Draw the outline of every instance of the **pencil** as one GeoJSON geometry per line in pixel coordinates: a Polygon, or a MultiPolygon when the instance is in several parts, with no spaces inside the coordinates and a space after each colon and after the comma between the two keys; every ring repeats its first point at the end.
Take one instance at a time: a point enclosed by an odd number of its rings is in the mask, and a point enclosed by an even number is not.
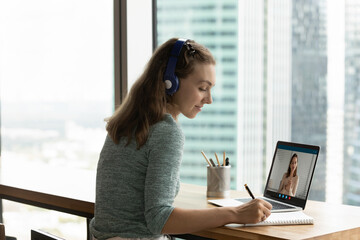
{"type": "Polygon", "coordinates": [[[201,151],[202,154],[209,165],[210,166],[212,166],[208,159],[203,151],[201,151]]]}
{"type": "Polygon", "coordinates": [[[219,167],[220,165],[220,163],[217,155],[215,151],[215,155],[218,165],[219,167]]]}
{"type": "Polygon", "coordinates": [[[225,150],[223,153],[223,166],[225,166],[225,150]]]}

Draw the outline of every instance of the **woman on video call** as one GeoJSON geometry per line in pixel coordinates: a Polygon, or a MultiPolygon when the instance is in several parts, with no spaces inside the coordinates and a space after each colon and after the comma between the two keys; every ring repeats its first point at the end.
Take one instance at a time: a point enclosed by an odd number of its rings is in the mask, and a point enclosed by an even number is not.
{"type": "Polygon", "coordinates": [[[98,240],[126,240],[130,239],[153,240],[168,239],[167,234],[178,234],[194,232],[217,227],[230,223],[256,223],[265,220],[271,213],[271,204],[261,199],[255,199],[248,203],[235,207],[227,207],[196,209],[188,209],[172,206],[180,187],[180,169],[185,139],[178,118],[181,114],[190,119],[195,118],[205,105],[213,103],[211,91],[216,82],[215,65],[215,59],[207,48],[192,40],[172,38],[158,48],[149,61],[143,73],[134,84],[122,104],[108,120],[106,129],[108,133],[99,160],[97,170],[95,216],[90,223],[91,234],[98,240]]]}
{"type": "Polygon", "coordinates": [[[295,196],[296,192],[298,186],[299,178],[297,174],[297,170],[298,158],[297,154],[293,154],[290,160],[290,161],[287,172],[285,173],[284,174],[280,183],[280,186],[278,190],[279,193],[290,196],[295,196]]]}

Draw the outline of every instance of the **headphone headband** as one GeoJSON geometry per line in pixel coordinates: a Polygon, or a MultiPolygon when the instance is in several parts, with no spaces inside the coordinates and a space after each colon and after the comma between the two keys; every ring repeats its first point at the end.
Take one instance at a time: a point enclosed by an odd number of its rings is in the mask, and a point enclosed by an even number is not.
{"type": "Polygon", "coordinates": [[[178,39],[175,43],[171,50],[169,59],[166,68],[163,81],[165,82],[166,90],[167,95],[172,95],[178,90],[179,86],[179,82],[178,78],[175,74],[175,70],[179,55],[183,46],[188,40],[189,39],[178,39]]]}

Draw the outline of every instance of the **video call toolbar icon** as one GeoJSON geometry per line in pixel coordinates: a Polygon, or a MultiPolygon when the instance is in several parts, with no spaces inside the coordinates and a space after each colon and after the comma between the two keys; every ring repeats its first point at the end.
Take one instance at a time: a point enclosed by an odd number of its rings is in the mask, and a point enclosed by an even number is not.
{"type": "Polygon", "coordinates": [[[291,197],[283,194],[279,194],[279,198],[289,199],[290,201],[291,197]]]}

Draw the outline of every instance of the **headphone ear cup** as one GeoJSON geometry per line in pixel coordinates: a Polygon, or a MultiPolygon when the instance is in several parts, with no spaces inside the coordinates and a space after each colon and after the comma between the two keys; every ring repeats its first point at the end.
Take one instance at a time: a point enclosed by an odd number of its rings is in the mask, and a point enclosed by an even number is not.
{"type": "Polygon", "coordinates": [[[179,81],[177,76],[175,75],[171,76],[173,77],[167,77],[169,78],[164,81],[165,84],[166,92],[168,95],[172,95],[178,90],[179,86],[179,81]]]}

